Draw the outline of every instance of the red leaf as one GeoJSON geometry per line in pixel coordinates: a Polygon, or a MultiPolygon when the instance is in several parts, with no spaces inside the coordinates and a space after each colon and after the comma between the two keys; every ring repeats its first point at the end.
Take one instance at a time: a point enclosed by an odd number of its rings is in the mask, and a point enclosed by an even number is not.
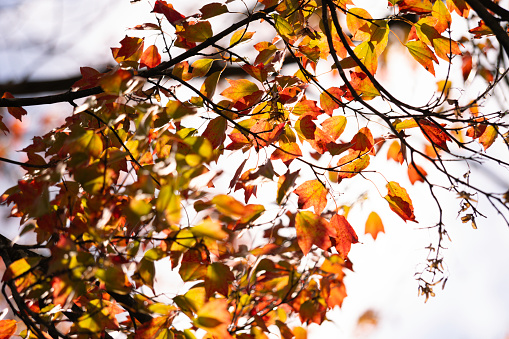
{"type": "MultiPolygon", "coordinates": [[[[27,111],[21,107],[8,107],[7,109],[9,113],[10,114],[14,117],[20,121],[22,121],[22,116],[27,114],[27,111]]],[[[7,92],[6,92],[2,95],[2,99],[6,98],[11,99],[15,97],[11,94],[12,93],[7,92]]],[[[5,130],[4,128],[1,129],[5,131],[6,129],[8,132],[8,130],[5,126],[5,130]]]]}
{"type": "Polygon", "coordinates": [[[72,85],[72,89],[78,88],[85,89],[92,88],[98,86],[98,84],[99,80],[102,75],[103,74],[94,69],[89,67],[80,67],[80,72],[83,78],[79,80],[72,85]]]}
{"type": "Polygon", "coordinates": [[[397,182],[392,181],[387,184],[388,193],[385,198],[389,204],[389,207],[405,221],[409,221],[408,220],[416,222],[414,214],[414,209],[410,198],[406,190],[400,186],[397,182]]]}
{"type": "Polygon", "coordinates": [[[374,140],[372,135],[370,131],[367,127],[362,127],[356,134],[352,139],[350,143],[352,145],[351,149],[359,151],[363,153],[367,152],[374,155],[374,140]]]}
{"type": "Polygon", "coordinates": [[[428,120],[420,119],[418,122],[420,128],[424,135],[431,143],[440,148],[444,150],[448,151],[448,147],[446,142],[451,140],[449,136],[444,132],[442,127],[428,120]]]}
{"type": "Polygon", "coordinates": [[[321,214],[327,204],[327,198],[328,190],[324,186],[319,180],[311,180],[305,182],[295,189],[294,193],[299,196],[298,203],[299,208],[305,209],[309,207],[313,207],[316,214],[321,214]]]}
{"type": "Polygon", "coordinates": [[[115,60],[119,63],[125,61],[133,61],[137,62],[140,58],[143,50],[144,41],[140,38],[130,37],[126,36],[121,42],[120,40],[121,48],[112,48],[112,53],[115,60]]]}
{"type": "Polygon", "coordinates": [[[305,255],[308,254],[312,246],[315,245],[324,250],[328,250],[331,246],[330,236],[335,236],[336,232],[330,225],[328,221],[312,212],[308,211],[301,211],[296,214],[295,225],[297,233],[297,241],[301,249],[305,255]]]}
{"type": "Polygon", "coordinates": [[[181,22],[185,19],[185,16],[184,16],[173,8],[172,4],[169,4],[165,2],[167,1],[157,0],[155,3],[154,7],[152,12],[157,13],[163,14],[170,23],[175,26],[175,25],[180,23],[181,22]]]}
{"type": "Polygon", "coordinates": [[[381,219],[377,213],[375,212],[371,212],[366,221],[365,228],[365,234],[371,234],[374,240],[375,238],[375,241],[379,233],[384,233],[384,226],[381,219]]]}
{"type": "Polygon", "coordinates": [[[141,57],[140,63],[140,67],[144,67],[151,68],[155,67],[161,63],[161,57],[156,46],[154,45],[150,45],[144,52],[141,57]]]}
{"type": "Polygon", "coordinates": [[[335,247],[342,258],[346,258],[350,250],[352,244],[358,243],[358,238],[355,231],[350,224],[343,215],[336,214],[332,218],[330,222],[331,227],[335,230],[336,234],[334,235],[335,247]]]}
{"type": "Polygon", "coordinates": [[[228,296],[228,289],[230,284],[234,279],[233,273],[231,272],[229,267],[221,263],[217,262],[213,263],[207,267],[207,272],[204,283],[206,291],[206,298],[208,299],[213,296],[216,291],[226,297],[228,296]]]}

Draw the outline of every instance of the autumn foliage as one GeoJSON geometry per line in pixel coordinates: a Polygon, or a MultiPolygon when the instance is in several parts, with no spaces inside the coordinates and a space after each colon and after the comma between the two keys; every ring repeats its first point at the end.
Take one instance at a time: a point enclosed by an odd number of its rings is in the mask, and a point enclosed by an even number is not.
{"type": "MultiPolygon", "coordinates": [[[[348,292],[343,280],[353,267],[348,256],[362,228],[376,240],[384,230],[383,213],[393,213],[409,225],[419,222],[415,209],[420,199],[409,195],[408,185],[426,185],[438,208],[436,225],[418,225],[437,229],[438,238],[426,268],[433,278],[420,277],[420,291],[428,298],[441,278],[442,242],[447,233],[436,190],[457,192],[463,222],[474,222],[481,212],[476,209],[473,194],[483,197],[503,215],[507,212],[508,194],[486,191],[449,167],[451,162],[486,161],[508,166],[506,155],[488,153],[495,143],[508,145],[506,112],[486,112],[479,106],[505,74],[483,62],[476,66],[472,60],[489,59],[489,53],[506,48],[489,18],[497,17],[497,4],[487,12],[471,9],[482,1],[389,0],[386,17],[375,17],[349,0],[260,0],[248,9],[235,1],[206,3],[195,13],[180,13],[179,4],[158,0],[153,4],[154,22],[139,24],[111,50],[116,67],[104,73],[82,66],[81,77],[64,96],[17,99],[5,92],[0,104],[19,122],[33,104],[69,102],[71,111],[63,124],[36,138],[22,150],[29,160],[23,164],[1,158],[23,168],[25,176],[1,196],[1,203],[11,207],[11,216],[20,219],[21,235],[31,234],[38,244],[31,246],[14,245],[2,240],[2,257],[7,267],[2,282],[23,335],[28,338],[107,338],[118,331],[132,338],[194,338],[199,328],[210,338],[264,338],[277,327],[282,338],[306,338],[306,324],[324,322],[327,311],[340,306],[348,292]],[[398,44],[411,60],[442,82],[426,106],[413,106],[387,91],[379,77],[391,44],[398,44]],[[386,209],[368,207],[364,225],[351,225],[348,212],[358,199],[352,196],[349,204],[342,203],[345,185],[357,182],[374,186],[378,193],[368,199],[383,202],[386,209]],[[486,91],[474,98],[449,98],[450,70],[440,74],[437,65],[460,65],[462,81],[482,76],[486,91]],[[159,298],[155,286],[160,272],[156,263],[161,260],[185,282],[185,288],[169,300],[159,298]],[[388,163],[402,169],[399,181],[383,170],[388,163]],[[454,22],[476,23],[470,31],[454,28],[454,22]],[[406,28],[407,35],[401,39],[394,31],[395,24],[406,28]],[[289,327],[287,319],[298,319],[300,325],[289,327]],[[435,183],[434,176],[446,179],[447,185],[435,183]],[[245,10],[239,20],[239,7],[245,10]]],[[[18,331],[15,320],[0,320],[0,338],[8,338],[18,331]]],[[[0,120],[0,129],[7,135],[10,128],[0,120]]]]}

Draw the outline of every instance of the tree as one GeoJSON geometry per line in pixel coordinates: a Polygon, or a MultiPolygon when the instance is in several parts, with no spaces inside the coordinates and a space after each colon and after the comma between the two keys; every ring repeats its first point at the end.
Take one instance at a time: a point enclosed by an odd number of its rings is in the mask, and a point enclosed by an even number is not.
{"type": "MultiPolygon", "coordinates": [[[[436,223],[437,241],[431,245],[426,269],[418,276],[420,293],[428,298],[437,284],[445,281],[442,250],[447,233],[440,190],[457,194],[461,220],[476,225],[476,219],[484,214],[475,203],[479,198],[488,202],[508,225],[509,193],[489,191],[473,182],[456,163],[508,166],[506,153],[509,139],[505,99],[495,91],[508,85],[506,67],[509,37],[500,23],[509,21],[509,11],[487,0],[389,1],[387,17],[375,18],[348,0],[232,2],[208,3],[187,17],[167,2],[158,0],[154,4],[155,22],[138,24],[133,30],[150,33],[146,39],[127,35],[111,52],[118,66],[103,73],[88,67],[81,68],[82,77],[65,93],[36,97],[14,98],[6,91],[0,102],[20,122],[28,106],[67,102],[74,108],[64,124],[37,138],[23,150],[29,161],[0,160],[22,167],[26,174],[2,195],[1,202],[12,207],[11,216],[20,218],[21,236],[33,235],[35,245],[20,245],[0,236],[0,254],[7,268],[2,281],[2,292],[12,311],[25,325],[24,337],[109,337],[117,331],[136,338],[194,338],[197,328],[216,338],[264,338],[270,325],[277,325],[283,338],[306,338],[304,327],[288,328],[286,317],[298,317],[303,324],[323,322],[328,310],[341,305],[346,295],[344,272],[352,267],[347,254],[359,238],[347,219],[350,207],[360,202],[357,196],[349,198],[349,204],[340,204],[337,192],[345,182],[366,182],[375,185],[386,205],[404,221],[418,222],[413,209],[421,199],[412,199],[401,183],[387,179],[378,158],[399,162],[412,183],[426,185],[438,211],[436,223]],[[409,35],[396,42],[434,77],[439,59],[448,66],[433,98],[420,107],[399,99],[377,77],[396,25],[406,27],[409,35]],[[166,303],[154,296],[155,262],[167,257],[189,288],[166,303]],[[451,97],[451,82],[457,70],[465,84],[477,77],[484,79],[485,89],[474,97],[451,97]],[[188,318],[187,330],[176,329],[174,319],[188,318]],[[248,245],[244,234],[259,236],[248,245]],[[241,20],[236,6],[245,6],[241,20]],[[145,43],[155,38],[162,46],[145,43]],[[469,30],[455,24],[474,24],[469,30]],[[244,192],[244,201],[233,193],[244,192]],[[488,95],[501,101],[493,104],[488,95]]],[[[366,217],[366,232],[376,238],[384,225],[375,210],[366,217]]],[[[16,332],[15,320],[0,321],[0,336],[9,337],[16,332]]],[[[0,119],[0,130],[9,134],[9,128],[0,119]]]]}

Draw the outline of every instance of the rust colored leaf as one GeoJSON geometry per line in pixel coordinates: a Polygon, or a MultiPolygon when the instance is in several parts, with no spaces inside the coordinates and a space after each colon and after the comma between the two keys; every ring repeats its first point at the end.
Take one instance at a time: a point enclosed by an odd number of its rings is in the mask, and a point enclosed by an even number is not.
{"type": "Polygon", "coordinates": [[[374,139],[369,128],[363,126],[356,134],[352,139],[350,143],[352,145],[351,148],[353,150],[359,151],[363,153],[367,153],[374,154],[374,139]]]}
{"type": "Polygon", "coordinates": [[[464,81],[466,81],[471,73],[473,64],[472,63],[472,55],[468,52],[464,52],[462,58],[462,73],[464,81]]]}
{"type": "Polygon", "coordinates": [[[120,40],[121,48],[112,48],[112,53],[115,60],[119,63],[125,61],[131,61],[138,62],[142,54],[143,50],[144,41],[140,38],[130,37],[126,36],[121,42],[120,40]]]}
{"type": "Polygon", "coordinates": [[[404,221],[412,221],[416,222],[412,202],[406,190],[400,186],[397,182],[391,181],[386,186],[388,190],[388,193],[385,197],[392,211],[399,215],[404,221]]]}
{"type": "Polygon", "coordinates": [[[427,172],[420,166],[412,163],[408,165],[408,176],[410,181],[412,185],[416,182],[418,181],[422,182],[426,181],[423,178],[427,176],[427,172]]]}
{"type": "Polygon", "coordinates": [[[421,130],[424,135],[431,143],[440,148],[444,150],[448,151],[448,147],[446,142],[451,140],[449,136],[443,131],[443,127],[442,127],[428,120],[422,119],[418,121],[421,130]]]}
{"type": "Polygon", "coordinates": [[[206,292],[206,298],[208,299],[213,296],[216,291],[224,296],[228,296],[228,289],[230,284],[234,279],[233,273],[231,272],[229,267],[222,263],[217,262],[213,263],[207,267],[207,272],[204,283],[206,292]]]}
{"type": "MultiPolygon", "coordinates": [[[[370,100],[377,96],[381,95],[369,79],[365,73],[361,72],[350,72],[351,79],[350,83],[354,89],[361,98],[365,100],[370,100]]],[[[340,88],[346,91],[345,98],[348,100],[353,100],[354,98],[353,94],[349,91],[346,85],[344,85],[340,88]]]]}
{"type": "Polygon", "coordinates": [[[175,26],[177,24],[178,24],[184,20],[186,18],[183,15],[174,9],[172,4],[169,4],[165,1],[161,0],[157,0],[155,3],[154,7],[152,12],[157,13],[163,14],[170,23],[175,26]]]}
{"type": "Polygon", "coordinates": [[[402,0],[397,3],[401,14],[402,13],[406,13],[410,12],[418,14],[426,14],[431,12],[432,10],[432,4],[430,0],[402,0]]]}
{"type": "Polygon", "coordinates": [[[72,85],[72,89],[79,88],[84,89],[91,88],[95,87],[99,85],[99,80],[102,75],[103,74],[94,69],[90,67],[80,67],[80,72],[83,78],[79,80],[72,85]]]}
{"type": "MultiPolygon", "coordinates": [[[[8,107],[7,109],[9,113],[10,114],[14,117],[20,121],[22,121],[22,116],[27,114],[27,112],[24,108],[20,107],[8,107]]],[[[2,99],[5,98],[14,98],[14,97],[11,93],[7,92],[6,92],[2,95],[2,99]]],[[[4,131],[6,130],[8,131],[7,127],[5,127],[4,131]]]]}
{"type": "Polygon", "coordinates": [[[17,329],[17,321],[15,320],[0,320],[0,339],[7,339],[14,335],[17,329]]]}
{"type": "Polygon", "coordinates": [[[369,165],[370,161],[369,154],[361,153],[363,152],[357,151],[349,150],[349,154],[341,158],[338,162],[338,166],[341,166],[339,170],[338,177],[342,179],[351,178],[359,173],[363,170],[369,165]]]}
{"type": "Polygon", "coordinates": [[[156,46],[155,45],[151,45],[144,51],[141,57],[140,62],[140,67],[144,67],[151,68],[155,67],[161,63],[161,57],[156,46]]]}
{"type": "Polygon", "coordinates": [[[376,240],[378,235],[378,233],[384,233],[384,226],[381,219],[377,213],[375,212],[371,212],[368,217],[366,221],[365,228],[365,234],[371,234],[374,240],[376,240]]]}
{"type": "Polygon", "coordinates": [[[428,71],[434,75],[435,75],[435,69],[434,71],[433,60],[438,64],[438,60],[434,54],[424,42],[420,41],[410,41],[405,45],[410,53],[414,58],[417,61],[428,71]]]}
{"type": "Polygon", "coordinates": [[[312,100],[302,100],[295,105],[292,111],[292,113],[301,117],[308,115],[312,117],[314,119],[324,112],[321,108],[316,105],[316,101],[312,100]]]}
{"type": "Polygon", "coordinates": [[[320,215],[326,206],[327,204],[327,199],[328,189],[318,180],[311,180],[305,182],[295,189],[294,193],[299,196],[298,203],[299,208],[304,209],[311,207],[313,207],[316,214],[320,215]]]}
{"type": "Polygon", "coordinates": [[[215,149],[222,145],[226,138],[227,120],[220,116],[215,118],[208,123],[207,127],[203,133],[202,136],[206,138],[210,141],[213,148],[215,149]]]}
{"type": "Polygon", "coordinates": [[[310,249],[314,245],[324,250],[330,249],[331,245],[330,236],[336,236],[336,231],[332,228],[327,220],[310,211],[301,211],[296,214],[295,225],[297,233],[297,241],[302,251],[305,255],[309,253],[310,249]]]}
{"type": "Polygon", "coordinates": [[[160,317],[156,317],[147,322],[143,324],[138,328],[136,330],[134,337],[136,339],[150,339],[154,338],[165,337],[160,335],[158,336],[156,335],[169,326],[170,321],[167,316],[162,316],[160,317]]]}
{"type": "Polygon", "coordinates": [[[175,33],[187,41],[193,43],[199,42],[203,42],[210,38],[213,34],[212,29],[210,22],[206,21],[199,21],[197,22],[194,21],[190,22],[183,22],[183,25],[178,25],[175,33]]]}
{"type": "Polygon", "coordinates": [[[496,127],[492,125],[488,125],[485,130],[483,134],[479,137],[479,141],[483,146],[485,151],[486,150],[493,144],[498,135],[498,131],[496,127]]]}
{"type": "Polygon", "coordinates": [[[225,4],[217,3],[213,2],[215,3],[211,3],[207,4],[200,9],[200,11],[202,14],[201,19],[203,20],[220,15],[226,13],[228,13],[228,9],[226,5],[225,4]]]}
{"type": "Polygon", "coordinates": [[[493,35],[493,31],[485,24],[483,20],[481,20],[478,22],[478,26],[474,28],[469,30],[470,33],[474,34],[474,38],[478,39],[484,36],[489,35],[493,35]]]}
{"type": "Polygon", "coordinates": [[[265,65],[261,63],[257,64],[259,65],[251,65],[247,64],[241,67],[246,71],[246,72],[254,78],[263,83],[266,79],[267,81],[268,72],[269,72],[265,65]]]}
{"type": "Polygon", "coordinates": [[[343,215],[336,214],[332,218],[330,222],[331,227],[335,230],[335,235],[331,236],[334,237],[335,247],[339,254],[342,258],[346,258],[351,248],[352,244],[358,243],[358,238],[355,231],[350,224],[343,215]]]}

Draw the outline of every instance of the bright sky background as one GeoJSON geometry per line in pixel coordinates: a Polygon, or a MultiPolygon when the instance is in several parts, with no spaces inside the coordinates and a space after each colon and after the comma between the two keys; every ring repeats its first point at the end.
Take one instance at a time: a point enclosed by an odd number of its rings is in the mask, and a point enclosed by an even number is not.
{"type": "MultiPolygon", "coordinates": [[[[370,199],[361,207],[350,211],[349,220],[359,235],[360,244],[353,245],[350,256],[356,272],[349,272],[345,281],[349,296],[345,300],[342,309],[332,311],[328,316],[330,320],[319,327],[312,324],[309,328],[310,338],[368,338],[372,339],[403,338],[426,339],[430,338],[503,339],[509,337],[509,229],[492,209],[486,209],[488,220],[478,219],[478,229],[474,230],[457,218],[458,200],[449,199],[443,204],[447,229],[452,240],[445,254],[449,277],[445,290],[436,289],[438,295],[424,304],[424,298],[417,296],[417,283],[413,276],[421,267],[426,257],[425,247],[432,242],[436,245],[436,230],[417,230],[435,224],[437,209],[431,202],[425,185],[411,186],[399,165],[391,163],[385,172],[387,179],[399,181],[413,198],[419,224],[405,223],[388,209],[382,199],[370,199]],[[376,242],[369,236],[362,235],[366,216],[372,210],[379,212],[384,222],[386,234],[380,234],[376,242]],[[370,331],[356,328],[357,318],[369,309],[378,315],[378,325],[370,331]]],[[[0,81],[18,80],[30,73],[32,80],[77,75],[80,66],[101,66],[105,60],[113,61],[109,48],[118,46],[121,39],[132,32],[124,29],[146,22],[154,22],[150,4],[144,0],[132,6],[128,0],[103,1],[99,0],[59,0],[29,1],[3,0],[0,6],[0,81]],[[47,52],[54,54],[46,63],[47,52]]],[[[436,79],[405,56],[397,46],[389,53],[387,69],[379,78],[401,98],[414,103],[426,103],[437,81],[443,79],[438,74],[436,79]]],[[[509,187],[508,172],[495,168],[484,171],[472,167],[472,178],[485,187],[494,187],[501,191],[509,187]]],[[[367,189],[376,196],[376,190],[364,181],[359,180],[341,187],[345,201],[367,189]]],[[[185,14],[193,14],[206,1],[174,1],[175,8],[185,14]]],[[[385,7],[367,0],[353,0],[356,5],[367,8],[375,18],[379,7],[382,12],[385,7]]],[[[38,111],[30,107],[27,119],[30,134],[40,133],[35,115],[38,111]]],[[[1,191],[15,183],[16,170],[11,177],[0,182],[1,191]]],[[[160,279],[156,289],[172,291],[164,282],[173,280],[168,276],[160,279]]],[[[468,86],[468,91],[479,92],[483,83],[475,81],[468,86]]],[[[3,234],[14,236],[18,228],[11,224],[10,228],[2,230],[3,234]]],[[[458,97],[462,92],[453,90],[452,95],[458,97]]],[[[8,212],[4,207],[0,214],[4,215],[8,212]]],[[[384,185],[377,182],[377,186],[382,190],[384,185]]],[[[231,174],[237,169],[232,165],[231,174]]],[[[373,158],[371,167],[377,162],[373,158]]]]}

